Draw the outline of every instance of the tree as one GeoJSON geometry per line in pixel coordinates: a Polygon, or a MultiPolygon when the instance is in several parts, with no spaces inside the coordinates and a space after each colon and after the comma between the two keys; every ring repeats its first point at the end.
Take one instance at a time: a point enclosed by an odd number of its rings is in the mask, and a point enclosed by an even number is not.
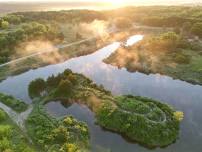
{"type": "Polygon", "coordinates": [[[192,25],[190,22],[185,22],[182,27],[183,32],[188,32],[189,33],[191,29],[192,25]]]}
{"type": "Polygon", "coordinates": [[[76,84],[77,82],[76,76],[72,74],[69,74],[68,78],[72,84],[76,84]]]}
{"type": "Polygon", "coordinates": [[[197,22],[199,23],[196,23],[192,26],[191,31],[191,33],[200,37],[202,37],[202,22],[197,22]]]}
{"type": "Polygon", "coordinates": [[[72,87],[73,87],[71,82],[70,81],[66,79],[67,80],[61,80],[58,86],[58,88],[57,92],[60,94],[68,94],[69,95],[72,91],[72,87]]]}
{"type": "Polygon", "coordinates": [[[117,28],[122,29],[126,29],[131,27],[132,25],[132,21],[130,19],[119,17],[121,18],[117,18],[115,21],[115,24],[117,28]]]}
{"type": "Polygon", "coordinates": [[[181,29],[179,27],[175,27],[174,30],[175,33],[180,34],[181,33],[181,29]]]}
{"type": "Polygon", "coordinates": [[[0,121],[1,121],[5,120],[6,116],[4,111],[0,109],[0,121]]]}
{"type": "Polygon", "coordinates": [[[178,34],[177,34],[174,32],[169,32],[161,34],[161,36],[160,36],[162,40],[166,40],[173,41],[174,42],[178,40],[179,38],[178,34]]]}
{"type": "Polygon", "coordinates": [[[60,81],[54,77],[54,75],[50,76],[47,78],[47,86],[50,88],[57,87],[57,86],[60,81]]]}
{"type": "Polygon", "coordinates": [[[41,92],[43,92],[44,91],[46,87],[46,83],[43,79],[39,78],[33,81],[29,84],[29,93],[31,97],[35,96],[39,96],[41,92]]]}
{"type": "MultiPolygon", "coordinates": [[[[160,34],[160,36],[150,36],[152,37],[148,39],[149,41],[148,45],[147,46],[146,45],[147,49],[155,51],[155,50],[160,51],[158,50],[165,51],[175,51],[177,47],[180,40],[180,36],[174,32],[168,32],[160,34]]],[[[145,41],[144,43],[146,43],[145,41]]]]}
{"type": "Polygon", "coordinates": [[[0,151],[4,152],[8,150],[8,149],[11,150],[9,149],[13,146],[12,145],[11,141],[6,138],[5,136],[1,141],[0,139],[0,151]]]}
{"type": "Polygon", "coordinates": [[[9,28],[9,22],[5,21],[3,21],[1,22],[1,26],[4,30],[5,29],[9,28]]]}
{"type": "Polygon", "coordinates": [[[63,73],[63,75],[68,76],[68,75],[73,73],[72,72],[70,69],[66,69],[63,73]]]}
{"type": "Polygon", "coordinates": [[[178,121],[182,121],[184,117],[184,113],[180,111],[176,111],[175,113],[174,111],[173,117],[178,121]]]}
{"type": "Polygon", "coordinates": [[[10,138],[12,134],[12,127],[9,125],[0,125],[0,140],[4,138],[5,137],[6,138],[10,138]]]}
{"type": "Polygon", "coordinates": [[[2,18],[12,24],[17,24],[21,23],[23,16],[19,15],[7,15],[4,17],[2,18]]]}
{"type": "Polygon", "coordinates": [[[54,139],[54,141],[56,141],[58,143],[63,143],[67,141],[69,137],[67,136],[69,135],[67,129],[63,126],[62,125],[57,128],[53,130],[53,135],[52,135],[54,139]]]}
{"type": "Polygon", "coordinates": [[[78,147],[74,144],[66,143],[65,145],[64,143],[63,149],[68,152],[77,152],[78,151],[78,147]]]}

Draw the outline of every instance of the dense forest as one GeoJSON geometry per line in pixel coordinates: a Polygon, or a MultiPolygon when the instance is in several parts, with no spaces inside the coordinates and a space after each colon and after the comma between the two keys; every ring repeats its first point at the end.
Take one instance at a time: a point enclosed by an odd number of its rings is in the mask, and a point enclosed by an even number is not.
{"type": "Polygon", "coordinates": [[[46,24],[40,23],[36,21],[31,22],[27,22],[23,16],[17,15],[7,15],[0,20],[2,29],[0,35],[0,63],[8,62],[9,61],[13,59],[11,58],[15,58],[16,52],[16,48],[19,44],[23,42],[27,42],[33,40],[43,40],[43,39],[51,41],[59,41],[59,42],[63,40],[63,35],[56,26],[54,26],[51,24],[46,24]]]}

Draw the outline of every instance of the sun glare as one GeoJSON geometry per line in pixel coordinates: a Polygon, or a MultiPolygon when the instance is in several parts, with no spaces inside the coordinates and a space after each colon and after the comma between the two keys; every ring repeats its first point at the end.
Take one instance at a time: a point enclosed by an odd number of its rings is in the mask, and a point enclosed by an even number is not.
{"type": "Polygon", "coordinates": [[[111,5],[113,5],[120,6],[124,4],[124,0],[108,0],[105,2],[107,2],[111,5]]]}

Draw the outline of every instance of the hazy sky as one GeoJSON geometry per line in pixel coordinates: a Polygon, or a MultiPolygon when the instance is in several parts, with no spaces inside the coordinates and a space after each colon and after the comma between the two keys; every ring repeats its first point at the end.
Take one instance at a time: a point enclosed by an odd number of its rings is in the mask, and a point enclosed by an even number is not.
{"type": "MultiPolygon", "coordinates": [[[[161,3],[161,4],[163,3],[167,4],[171,2],[172,3],[199,3],[201,2],[202,4],[202,0],[119,0],[117,1],[121,1],[125,3],[158,3],[156,4],[161,3]]],[[[116,2],[116,0],[0,0],[0,2],[43,2],[41,1],[48,2],[60,2],[58,1],[65,2],[116,2]]]]}

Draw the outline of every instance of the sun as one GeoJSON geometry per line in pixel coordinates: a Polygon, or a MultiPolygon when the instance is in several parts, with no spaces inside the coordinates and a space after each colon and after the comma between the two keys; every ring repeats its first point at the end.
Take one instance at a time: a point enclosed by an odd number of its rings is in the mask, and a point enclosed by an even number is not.
{"type": "Polygon", "coordinates": [[[115,5],[118,6],[124,5],[124,0],[104,0],[111,5],[115,5]]]}

